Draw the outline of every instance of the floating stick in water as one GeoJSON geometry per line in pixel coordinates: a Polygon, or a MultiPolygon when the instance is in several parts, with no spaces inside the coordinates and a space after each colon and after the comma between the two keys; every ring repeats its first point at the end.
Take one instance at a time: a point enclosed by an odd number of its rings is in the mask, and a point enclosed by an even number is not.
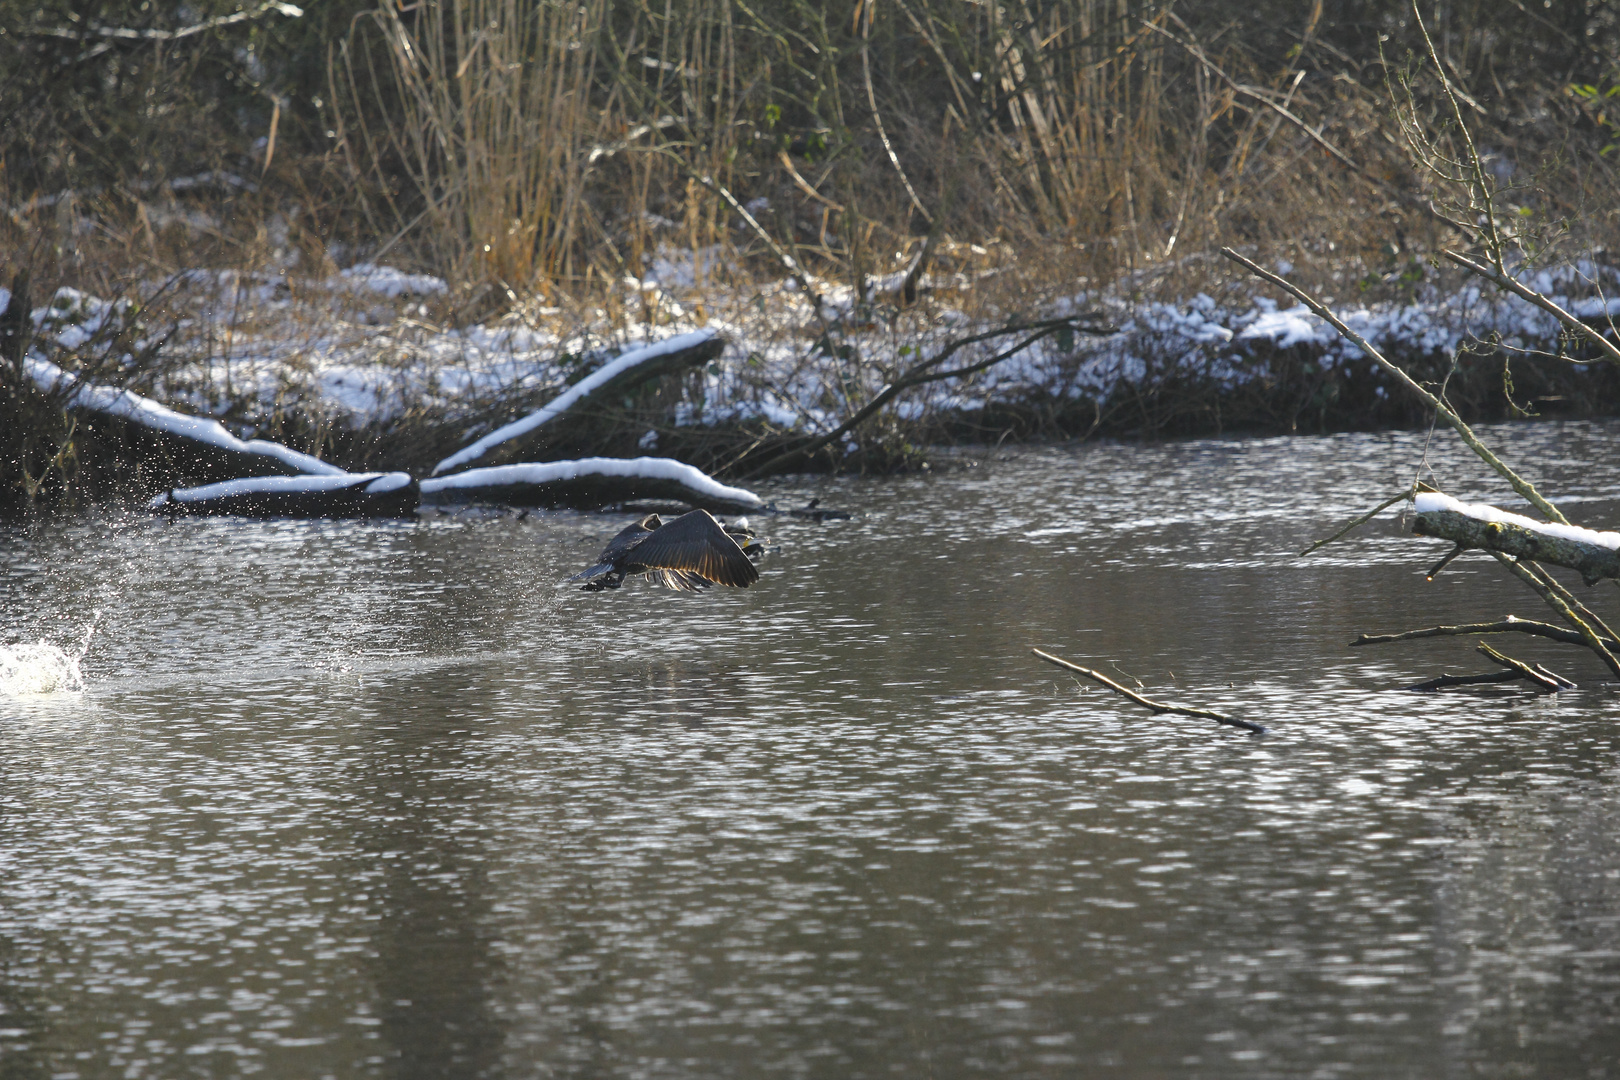
{"type": "Polygon", "coordinates": [[[1149,699],[1123,686],[1097,671],[1077,665],[1036,648],[1032,648],[1032,653],[1043,660],[1082,676],[1120,694],[1157,714],[1173,713],[1211,720],[1220,724],[1237,727],[1256,735],[1265,734],[1268,730],[1265,726],[1209,710],[1157,702],[1149,699]]]}

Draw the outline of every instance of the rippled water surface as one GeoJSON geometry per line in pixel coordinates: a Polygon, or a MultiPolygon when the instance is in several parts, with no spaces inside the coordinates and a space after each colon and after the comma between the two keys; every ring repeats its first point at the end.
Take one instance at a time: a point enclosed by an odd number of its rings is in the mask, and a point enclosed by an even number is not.
{"type": "MultiPolygon", "coordinates": [[[[10,1077],[878,1077],[1572,1077],[1620,1075],[1620,697],[1595,662],[1539,640],[1497,642],[1575,678],[1582,688],[1549,698],[1514,689],[1420,697],[1397,688],[1444,671],[1485,671],[1468,638],[1349,650],[1354,633],[1541,613],[1488,559],[1463,557],[1431,584],[1422,574],[1444,549],[1382,520],[1308,560],[1288,555],[1407,484],[1423,450],[1421,434],[1039,449],[991,456],[931,477],[782,481],[765,491],[786,506],[812,496],[859,515],[846,523],[758,519],[775,544],[755,589],[688,596],[637,586],[607,595],[557,589],[629,515],[442,516],[410,524],[121,520],[0,528],[0,645],[88,643],[81,691],[0,697],[0,1073],[10,1077]],[[1030,657],[1031,645],[1143,682],[1149,693],[1261,719],[1274,733],[1257,739],[1188,718],[1155,717],[1030,657]]],[[[1545,425],[1494,429],[1492,437],[1583,524],[1620,521],[1620,425],[1545,425]]],[[[1464,455],[1430,453],[1451,494],[1509,501],[1464,455]]],[[[1620,592],[1575,586],[1610,613],[1620,592]]]]}

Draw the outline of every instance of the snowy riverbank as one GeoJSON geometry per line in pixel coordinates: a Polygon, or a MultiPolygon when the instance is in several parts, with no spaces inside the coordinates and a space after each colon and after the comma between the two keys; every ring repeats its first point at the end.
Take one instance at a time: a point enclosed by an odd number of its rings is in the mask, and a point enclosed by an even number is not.
{"type": "MultiPolygon", "coordinates": [[[[622,402],[644,428],[632,449],[639,454],[718,428],[746,426],[783,436],[829,431],[909,364],[1002,319],[1100,312],[1119,332],[1102,339],[1055,334],[968,378],[923,386],[894,402],[891,427],[1028,410],[1095,418],[1094,428],[1155,433],[1230,427],[1351,427],[1403,422],[1411,407],[1394,400],[1370,364],[1307,311],[1252,294],[1222,301],[1201,293],[1181,302],[1127,300],[1117,293],[1078,291],[1029,312],[966,311],[971,282],[959,276],[933,281],[934,299],[907,311],[858,299],[849,286],[817,281],[820,311],[791,280],[746,289],[703,282],[690,254],[664,252],[645,279],[620,282],[616,312],[517,306],[503,318],[456,327],[443,322],[448,288],[437,278],[362,263],[328,278],[194,271],[166,284],[172,331],[162,325],[157,304],[133,318],[129,307],[65,289],[31,313],[36,335],[29,368],[44,389],[98,358],[99,382],[121,384],[188,415],[216,419],[247,443],[267,431],[379,432],[427,418],[445,427],[438,448],[466,452],[502,425],[604,378],[627,351],[701,330],[724,339],[722,354],[649,402],[622,402]],[[132,362],[143,341],[167,331],[170,337],[154,361],[132,362]]],[[[1375,345],[1411,366],[1443,372],[1459,345],[1493,336],[1512,349],[1558,352],[1558,329],[1552,318],[1517,299],[1465,284],[1396,302],[1336,305],[1345,320],[1375,345]]],[[[1524,402],[1568,403],[1601,376],[1578,366],[1506,354],[1524,402]]],[[[1615,281],[1612,268],[1584,264],[1535,274],[1530,283],[1587,318],[1615,312],[1620,301],[1603,299],[1600,286],[1615,281]]],[[[347,468],[411,467],[373,439],[371,460],[341,462],[347,468]]],[[[1504,354],[1464,358],[1501,387],[1504,354]]],[[[958,355],[965,365],[1007,346],[1005,337],[968,346],[958,355]]],[[[342,458],[336,441],[307,449],[342,458]]]]}

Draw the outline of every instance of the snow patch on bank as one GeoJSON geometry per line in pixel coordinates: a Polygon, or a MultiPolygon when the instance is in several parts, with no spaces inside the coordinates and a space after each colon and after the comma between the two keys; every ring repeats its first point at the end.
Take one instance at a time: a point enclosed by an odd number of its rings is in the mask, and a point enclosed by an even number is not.
{"type": "Polygon", "coordinates": [[[367,263],[360,263],[341,271],[333,285],[355,292],[363,292],[396,299],[407,296],[423,297],[446,294],[448,290],[447,283],[438,277],[422,274],[410,274],[389,266],[367,263]]]}
{"type": "MultiPolygon", "coordinates": [[[[415,411],[432,410],[474,440],[436,465],[435,475],[466,467],[500,443],[533,432],[633,364],[717,335],[727,342],[719,363],[690,372],[670,418],[678,428],[755,422],[779,433],[819,434],[831,430],[895,373],[990,324],[951,307],[944,291],[927,311],[889,312],[824,337],[819,319],[858,308],[861,300],[847,283],[813,281],[824,302],[819,315],[807,292],[790,280],[734,286],[708,271],[721,260],[719,251],[684,252],[660,246],[640,269],[641,278],[622,280],[617,311],[525,307],[487,325],[437,327],[418,298],[445,295],[443,280],[362,262],[333,278],[290,287],[285,278],[201,271],[191,283],[194,314],[164,350],[188,358],[178,375],[163,374],[151,396],[215,416],[254,401],[265,416],[292,399],[310,412],[356,428],[384,424],[415,411]],[[549,398],[548,405],[508,424],[501,403],[549,398]]],[[[1303,362],[1352,373],[1372,363],[1307,309],[1249,295],[1221,302],[1202,292],[1183,302],[1135,301],[1124,284],[1115,291],[1078,290],[1043,307],[1049,317],[1095,311],[1120,329],[1110,337],[1047,338],[972,376],[916,387],[892,405],[900,417],[922,417],[934,410],[976,411],[991,403],[1110,399],[1162,383],[1227,392],[1303,362]]],[[[1508,346],[1556,350],[1557,321],[1518,298],[1465,282],[1452,293],[1429,289],[1404,302],[1332,304],[1349,325],[1396,362],[1449,353],[1467,339],[1496,332],[1508,346]]],[[[1526,281],[1584,317],[1620,311],[1620,302],[1593,294],[1617,281],[1614,269],[1582,263],[1526,276],[1526,281]]],[[[56,343],[65,349],[94,331],[90,304],[66,305],[85,314],[78,330],[53,322],[56,343]]],[[[967,367],[1012,343],[1006,336],[962,348],[951,363],[967,367]]],[[[971,290],[971,274],[925,276],[923,288],[971,290]]],[[[300,455],[292,467],[319,474],[332,468],[300,455]]]]}

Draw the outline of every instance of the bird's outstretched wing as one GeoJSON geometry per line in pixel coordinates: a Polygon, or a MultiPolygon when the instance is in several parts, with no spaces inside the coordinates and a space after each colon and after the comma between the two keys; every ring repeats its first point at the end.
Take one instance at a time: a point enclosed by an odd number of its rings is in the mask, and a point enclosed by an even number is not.
{"type": "Polygon", "coordinates": [[[758,571],[733,539],[707,511],[694,510],[657,528],[634,546],[626,561],[638,568],[679,572],[681,585],[674,585],[671,574],[658,575],[654,578],[673,588],[694,588],[693,576],[727,586],[747,587],[759,579],[758,571]]]}

